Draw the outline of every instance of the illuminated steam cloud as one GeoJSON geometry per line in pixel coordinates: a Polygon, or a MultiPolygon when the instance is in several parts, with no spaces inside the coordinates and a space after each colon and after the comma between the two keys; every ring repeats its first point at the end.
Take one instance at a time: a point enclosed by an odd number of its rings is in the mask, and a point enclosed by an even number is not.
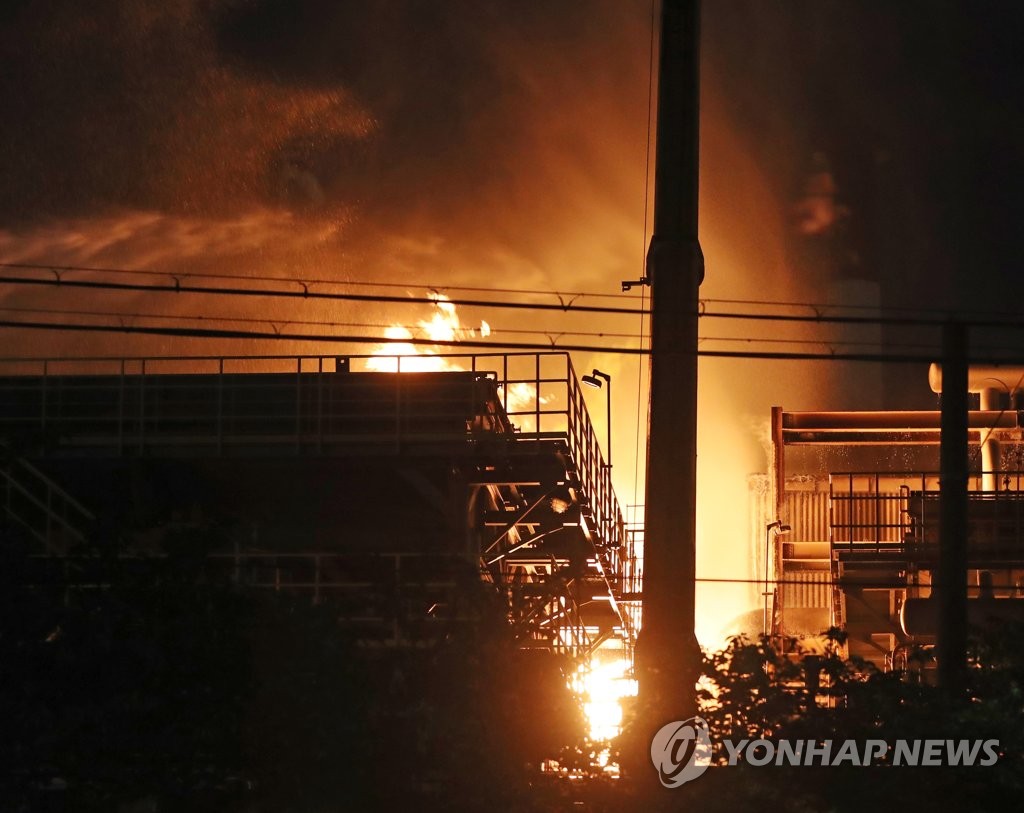
{"type": "MultiPolygon", "coordinates": [[[[651,8],[617,0],[553,4],[468,0],[433,3],[392,0],[345,4],[321,0],[268,0],[81,3],[59,0],[46,6],[23,2],[0,18],[0,107],[16,125],[0,129],[0,261],[146,268],[183,275],[192,272],[401,282],[617,292],[620,280],[642,276],[651,8]]],[[[800,289],[788,266],[783,236],[790,224],[784,189],[787,176],[742,131],[777,132],[736,116],[733,81],[723,95],[715,59],[749,25],[720,4],[708,4],[702,158],[702,235],[708,270],[703,296],[791,298],[800,289]]],[[[744,519],[745,475],[764,466],[751,425],[775,402],[811,406],[796,371],[781,365],[766,373],[735,361],[702,364],[701,487],[701,575],[750,577],[744,519]]],[[[136,294],[83,297],[76,291],[4,290],[5,305],[251,318],[366,321],[385,326],[433,320],[429,308],[348,308],[343,305],[136,294]]],[[[43,334],[7,331],[6,354],[136,354],[337,352],[336,347],[43,334]]],[[[632,358],[598,355],[574,359],[578,370],[599,367],[614,376],[616,460],[613,473],[623,503],[643,500],[642,455],[637,479],[631,453],[647,406],[637,396],[637,377],[646,365],[632,358]]],[[[489,319],[496,347],[505,328],[541,328],[554,339],[567,330],[613,330],[627,335],[611,343],[635,343],[640,324],[605,323],[575,315],[477,313],[462,309],[459,326],[489,319]]],[[[707,588],[699,612],[708,619],[727,617],[746,601],[707,588]]],[[[605,435],[603,395],[588,394],[596,432],[605,435]]],[[[744,111],[773,109],[748,95],[744,111]]],[[[757,31],[774,34],[763,19],[757,31]]]]}
{"type": "Polygon", "coordinates": [[[813,166],[805,181],[803,195],[794,206],[797,231],[803,235],[821,235],[830,231],[842,220],[849,216],[850,212],[848,208],[840,203],[838,199],[839,188],[834,177],[827,158],[823,153],[816,153],[813,158],[813,166]]]}
{"type": "MultiPolygon", "coordinates": [[[[97,9],[68,1],[40,10],[28,3],[3,22],[0,36],[8,69],[0,79],[0,95],[9,119],[19,123],[0,132],[0,153],[6,157],[0,216],[8,230],[21,235],[38,223],[88,218],[139,212],[222,220],[260,210],[288,210],[304,218],[358,220],[328,257],[315,258],[331,272],[365,277],[429,271],[470,275],[516,273],[527,283],[546,281],[555,272],[587,280],[619,267],[628,242],[632,272],[642,247],[621,221],[642,218],[642,170],[646,117],[646,16],[612,1],[528,10],[513,2],[428,4],[391,0],[347,5],[318,0],[199,3],[188,0],[159,4],[122,0],[97,9]]],[[[125,263],[132,261],[128,244],[121,243],[125,263]]]]}

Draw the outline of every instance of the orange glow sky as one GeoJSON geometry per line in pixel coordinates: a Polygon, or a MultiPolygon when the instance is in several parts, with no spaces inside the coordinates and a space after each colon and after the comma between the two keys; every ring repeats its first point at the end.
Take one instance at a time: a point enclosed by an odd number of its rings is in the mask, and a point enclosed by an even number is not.
{"type": "MultiPolygon", "coordinates": [[[[320,0],[201,4],[192,0],[155,4],[124,0],[87,11],[69,0],[45,10],[23,3],[0,23],[0,46],[12,68],[0,83],[0,102],[18,124],[0,136],[6,174],[0,206],[0,261],[60,264],[399,283],[420,296],[426,283],[616,293],[620,282],[643,274],[651,7],[609,0],[527,9],[513,2],[335,4],[320,0]]],[[[819,262],[794,252],[794,210],[815,151],[840,154],[863,140],[873,161],[912,181],[928,175],[929,162],[900,162],[916,145],[913,134],[879,135],[868,114],[873,65],[898,67],[911,17],[887,32],[869,10],[851,23],[832,7],[772,12],[758,3],[705,4],[700,233],[708,271],[701,295],[711,298],[793,300],[824,297],[841,262],[819,262]],[[834,87],[844,87],[849,101],[814,126],[808,110],[834,87]],[[876,51],[860,76],[845,67],[858,49],[857,25],[876,51]],[[824,41],[836,49],[835,65],[828,61],[824,41]],[[819,63],[835,73],[807,71],[819,63]]],[[[720,360],[701,363],[698,574],[715,578],[754,578],[746,514],[746,475],[766,466],[762,442],[771,404],[803,409],[847,406],[840,399],[857,390],[857,371],[826,365],[720,360]]],[[[4,307],[116,310],[145,325],[147,313],[415,324],[430,317],[429,308],[347,307],[339,303],[207,300],[196,296],[94,294],[4,287],[0,292],[4,307]]],[[[60,334],[6,330],[2,355],[336,353],[336,347],[60,334]]],[[[597,367],[614,376],[614,476],[621,504],[642,502],[646,363],[625,355],[580,355],[574,359],[578,372],[597,367]]],[[[892,204],[892,226],[879,226],[886,263],[943,269],[950,254],[926,239],[932,220],[892,204]]],[[[567,329],[639,333],[636,320],[462,310],[463,324],[490,323],[496,348],[506,327],[538,327],[554,338],[567,329]]],[[[713,644],[724,620],[757,605],[754,588],[704,588],[698,594],[699,634],[713,644]]],[[[880,113],[933,121],[915,107],[920,94],[910,85],[878,98],[880,113]]],[[[762,335],[764,327],[705,325],[701,333],[762,335]]],[[[599,437],[604,437],[604,392],[587,396],[599,437]]],[[[915,287],[910,275],[893,294],[898,299],[915,287]]]]}

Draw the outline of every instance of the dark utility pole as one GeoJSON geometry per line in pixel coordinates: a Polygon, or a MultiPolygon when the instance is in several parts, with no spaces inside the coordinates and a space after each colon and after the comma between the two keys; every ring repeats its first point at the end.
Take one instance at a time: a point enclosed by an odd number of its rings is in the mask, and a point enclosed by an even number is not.
{"type": "Polygon", "coordinates": [[[940,458],[940,517],[939,562],[936,587],[939,613],[937,635],[938,675],[940,684],[953,699],[962,696],[966,684],[968,499],[967,494],[968,466],[968,343],[966,326],[951,322],[944,327],[943,345],[940,458]]]}
{"type": "Polygon", "coordinates": [[[698,289],[703,276],[703,257],[698,241],[699,72],[699,34],[700,4],[698,0],[664,0],[662,7],[658,93],[654,229],[647,259],[647,274],[652,287],[652,354],[644,549],[643,624],[637,651],[639,699],[647,726],[655,729],[667,722],[692,716],[696,711],[695,684],[700,668],[700,652],[695,635],[695,591],[698,289]]]}

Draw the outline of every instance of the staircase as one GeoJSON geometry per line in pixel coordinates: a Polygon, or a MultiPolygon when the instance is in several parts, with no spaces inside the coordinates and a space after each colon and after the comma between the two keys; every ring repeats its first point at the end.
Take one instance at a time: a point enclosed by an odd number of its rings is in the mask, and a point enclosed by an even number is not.
{"type": "Polygon", "coordinates": [[[523,645],[583,656],[610,637],[620,637],[631,642],[634,636],[630,619],[621,609],[620,561],[625,538],[617,505],[611,504],[601,509],[602,491],[578,464],[579,457],[564,440],[541,438],[520,440],[493,469],[482,470],[470,485],[479,488],[488,509],[484,512],[480,564],[481,578],[507,597],[516,634],[523,645]]]}
{"type": "Polygon", "coordinates": [[[41,553],[48,555],[65,555],[75,546],[86,541],[88,532],[95,520],[95,516],[50,478],[26,460],[13,455],[5,444],[0,444],[0,452],[5,459],[0,469],[0,486],[3,490],[2,498],[3,514],[7,523],[21,528],[42,547],[41,553]]]}

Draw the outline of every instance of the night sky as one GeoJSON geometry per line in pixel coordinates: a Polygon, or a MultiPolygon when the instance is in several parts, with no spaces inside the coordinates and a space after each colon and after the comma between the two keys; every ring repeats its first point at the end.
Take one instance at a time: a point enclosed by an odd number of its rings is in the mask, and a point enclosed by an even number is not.
{"type": "MultiPolygon", "coordinates": [[[[570,270],[555,244],[575,239],[575,223],[590,221],[605,253],[626,253],[600,221],[643,216],[642,170],[650,9],[645,2],[422,2],[395,0],[361,3],[297,0],[47,3],[18,0],[4,4],[0,24],[0,104],[6,124],[0,133],[2,254],[58,261],[31,238],[39,227],[144,212],[219,224],[274,210],[317,225],[320,253],[293,262],[331,260],[338,274],[387,274],[396,255],[437,252],[430,276],[440,279],[458,266],[512,254],[520,260],[504,270],[532,268],[537,279],[564,273],[601,288],[615,285],[603,275],[632,260],[595,261],[596,251],[570,270]]],[[[789,233],[785,245],[792,268],[813,282],[826,253],[841,272],[884,281],[886,300],[901,304],[921,297],[939,306],[990,301],[998,290],[1004,307],[1023,292],[1015,225],[1020,211],[1021,67],[1014,50],[1024,29],[1024,12],[1013,2],[785,2],[706,2],[704,12],[705,106],[713,109],[705,127],[705,195],[743,197],[751,181],[713,175],[717,129],[728,128],[765,181],[783,221],[794,227],[793,209],[816,171],[831,173],[839,215],[824,252],[789,233]]],[[[192,233],[199,245],[178,261],[195,262],[218,249],[192,233]]],[[[175,264],[170,250],[167,257],[139,253],[153,264],[175,264]]],[[[79,247],[82,260],[103,249],[79,247]]]]}
{"type": "MultiPolygon", "coordinates": [[[[973,306],[989,301],[1002,289],[1020,297],[1020,249],[1015,226],[1021,211],[1022,66],[1016,47],[1024,30],[1024,11],[1011,2],[790,3],[707,3],[705,57],[723,68],[716,72],[740,129],[755,135],[753,148],[776,170],[781,190],[793,187],[816,151],[826,157],[838,186],[838,196],[848,209],[843,238],[864,275],[882,281],[890,304],[908,303],[919,297],[933,306],[950,307],[967,299],[973,306]]],[[[1011,297],[999,296],[1000,310],[1012,304],[1011,297]]]]}

